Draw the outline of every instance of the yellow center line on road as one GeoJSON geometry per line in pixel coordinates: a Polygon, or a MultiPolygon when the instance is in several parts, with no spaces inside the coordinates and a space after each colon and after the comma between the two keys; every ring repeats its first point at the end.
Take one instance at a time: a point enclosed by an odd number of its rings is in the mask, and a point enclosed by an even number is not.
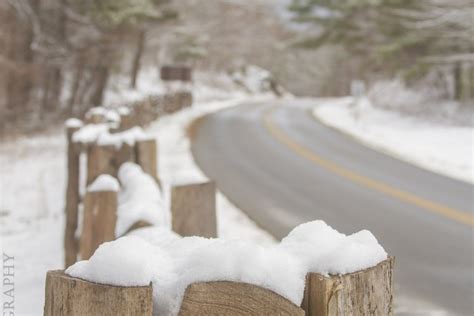
{"type": "Polygon", "coordinates": [[[285,145],[301,156],[315,164],[337,175],[350,181],[404,202],[414,205],[423,209],[450,219],[457,222],[465,224],[470,226],[474,226],[474,216],[466,212],[454,209],[417,196],[409,192],[403,191],[385,183],[372,179],[350,170],[318,155],[311,150],[300,144],[288,136],[282,129],[275,125],[272,119],[272,114],[276,108],[275,106],[266,110],[263,115],[263,122],[264,126],[268,131],[276,140],[285,145]]]}

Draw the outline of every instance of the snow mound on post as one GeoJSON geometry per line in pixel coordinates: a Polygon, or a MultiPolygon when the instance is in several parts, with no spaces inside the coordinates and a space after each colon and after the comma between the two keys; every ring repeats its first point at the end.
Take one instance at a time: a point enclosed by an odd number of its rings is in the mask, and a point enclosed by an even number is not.
{"type": "Polygon", "coordinates": [[[84,125],[83,123],[80,119],[74,118],[70,118],[65,121],[65,126],[69,128],[79,128],[83,126],[84,125]]]}
{"type": "Polygon", "coordinates": [[[190,237],[178,240],[172,245],[175,250],[174,256],[178,259],[176,263],[176,271],[180,271],[176,284],[177,294],[181,302],[182,296],[187,286],[195,282],[216,281],[223,280],[250,283],[269,289],[298,305],[301,303],[304,291],[306,271],[297,258],[291,254],[276,247],[266,247],[246,242],[215,239],[195,238],[190,237]],[[182,252],[182,244],[187,244],[182,252]]]}
{"type": "Polygon", "coordinates": [[[82,143],[86,144],[95,142],[101,134],[106,133],[108,133],[109,126],[106,124],[87,124],[73,134],[72,139],[75,142],[82,143]]]}
{"type": "Polygon", "coordinates": [[[116,236],[121,236],[135,223],[140,220],[145,221],[153,225],[170,227],[170,218],[169,210],[165,209],[160,190],[154,178],[144,172],[139,165],[129,162],[122,164],[118,172],[118,176],[119,180],[122,185],[122,189],[119,193],[118,200],[118,206],[116,230],[116,236]]]}
{"type": "Polygon", "coordinates": [[[125,237],[115,240],[117,241],[102,243],[89,260],[80,261],[69,267],[66,271],[68,275],[90,281],[118,286],[144,286],[149,285],[157,270],[161,271],[165,275],[173,275],[173,267],[171,259],[166,252],[157,247],[153,247],[152,245],[141,239],[136,237],[125,237]]]}
{"type": "Polygon", "coordinates": [[[130,146],[134,146],[135,142],[139,140],[143,140],[149,138],[142,128],[138,127],[134,127],[119,133],[109,134],[111,133],[103,133],[98,136],[97,141],[98,145],[113,145],[117,148],[120,148],[124,142],[130,146]]]}
{"type": "Polygon", "coordinates": [[[98,176],[97,178],[92,184],[88,186],[87,191],[90,192],[98,192],[109,191],[118,192],[120,188],[120,186],[118,180],[113,177],[113,176],[105,174],[98,176]]]}
{"type": "Polygon", "coordinates": [[[383,248],[378,242],[371,232],[364,230],[348,236],[339,232],[326,224],[324,221],[318,220],[302,224],[293,229],[281,242],[279,246],[292,253],[302,260],[305,265],[308,272],[314,272],[326,275],[330,274],[334,275],[350,273],[365,269],[376,265],[387,258],[387,254],[383,248]]]}

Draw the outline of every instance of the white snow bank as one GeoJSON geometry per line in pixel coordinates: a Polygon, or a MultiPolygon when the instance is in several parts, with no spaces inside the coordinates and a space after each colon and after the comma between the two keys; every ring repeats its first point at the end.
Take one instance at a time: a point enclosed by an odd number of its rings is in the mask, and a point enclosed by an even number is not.
{"type": "Polygon", "coordinates": [[[146,134],[141,127],[133,127],[133,128],[126,130],[122,132],[112,134],[108,133],[103,133],[98,136],[97,141],[98,145],[112,145],[117,148],[119,148],[125,143],[133,147],[136,141],[143,140],[149,138],[146,134]]]}
{"type": "Polygon", "coordinates": [[[180,237],[164,228],[145,228],[132,233],[133,236],[120,238],[113,242],[107,243],[100,247],[89,261],[82,261],[69,268],[66,273],[79,278],[95,282],[118,285],[142,285],[152,281],[154,294],[154,313],[158,315],[177,315],[186,287],[191,283],[223,280],[250,283],[269,289],[292,301],[295,305],[300,305],[304,292],[306,272],[313,272],[337,274],[353,272],[373,266],[387,258],[387,254],[370,232],[364,231],[348,236],[341,234],[321,221],[314,221],[296,227],[279,245],[263,246],[252,242],[221,239],[210,239],[199,237],[180,237]]]}
{"type": "Polygon", "coordinates": [[[303,261],[307,271],[328,275],[346,274],[365,269],[376,265],[387,258],[387,254],[383,248],[377,241],[371,232],[363,230],[348,236],[337,231],[329,226],[323,221],[314,221],[300,225],[291,231],[288,236],[282,240],[280,246],[296,256],[303,261]]]}
{"type": "Polygon", "coordinates": [[[116,236],[122,236],[136,221],[143,220],[153,225],[170,227],[171,216],[168,211],[164,206],[160,190],[154,178],[144,172],[139,165],[129,162],[122,164],[118,172],[118,177],[122,187],[118,197],[119,204],[117,213],[116,236]]]}
{"type": "Polygon", "coordinates": [[[358,102],[350,98],[335,100],[316,107],[313,112],[315,116],[324,123],[341,131],[352,135],[374,149],[382,151],[431,171],[471,183],[474,183],[474,157],[472,149],[474,145],[474,127],[449,125],[416,117],[401,114],[393,111],[377,108],[366,98],[362,98],[358,102]]]}
{"type": "Polygon", "coordinates": [[[97,178],[92,184],[88,186],[87,191],[90,192],[96,192],[109,191],[118,192],[120,188],[120,186],[118,180],[112,176],[110,175],[104,174],[97,177],[97,178]]]}
{"type": "Polygon", "coordinates": [[[79,128],[83,126],[84,125],[83,123],[80,119],[74,118],[70,118],[65,121],[65,126],[69,128],[79,128]]]}

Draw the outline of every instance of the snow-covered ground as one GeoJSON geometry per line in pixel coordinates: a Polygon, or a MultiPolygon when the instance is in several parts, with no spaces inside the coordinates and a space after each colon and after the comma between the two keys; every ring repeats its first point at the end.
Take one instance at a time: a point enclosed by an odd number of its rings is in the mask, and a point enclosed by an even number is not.
{"type": "Polygon", "coordinates": [[[368,99],[362,98],[358,100],[349,97],[324,101],[314,109],[313,113],[315,117],[324,123],[343,132],[351,135],[367,145],[373,148],[432,171],[474,184],[474,158],[473,154],[474,142],[474,127],[450,125],[401,114],[397,112],[378,108],[371,104],[368,99]]]}
{"type": "MultiPolygon", "coordinates": [[[[45,134],[3,142],[0,146],[0,226],[1,230],[0,251],[6,255],[14,257],[14,310],[16,315],[42,315],[44,295],[44,283],[47,270],[63,269],[63,242],[64,222],[63,209],[64,203],[66,168],[66,145],[64,131],[60,128],[45,134]]],[[[200,181],[205,177],[196,166],[189,150],[189,141],[186,135],[186,126],[195,118],[206,113],[237,104],[252,97],[243,92],[231,91],[230,83],[224,84],[229,86],[228,91],[198,83],[194,87],[196,102],[193,107],[161,119],[150,126],[147,132],[155,134],[159,142],[159,174],[165,185],[165,195],[167,184],[183,179],[190,181],[200,181]]],[[[238,238],[262,244],[274,244],[274,238],[259,228],[245,215],[231,204],[222,194],[218,193],[217,199],[219,234],[225,238],[238,238]]],[[[147,83],[144,91],[132,92],[122,95],[127,101],[148,94],[152,84],[147,83]]],[[[111,95],[108,102],[113,103],[121,97],[111,95]]],[[[2,294],[2,304],[7,297],[2,294]]],[[[2,287],[2,291],[11,289],[2,287]]]]}

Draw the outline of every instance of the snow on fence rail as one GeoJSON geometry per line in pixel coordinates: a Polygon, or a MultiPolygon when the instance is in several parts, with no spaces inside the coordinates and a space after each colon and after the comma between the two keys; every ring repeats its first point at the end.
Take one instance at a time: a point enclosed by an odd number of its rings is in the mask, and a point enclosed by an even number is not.
{"type": "MultiPolygon", "coordinates": [[[[68,180],[66,206],[67,223],[65,237],[67,271],[48,271],[46,279],[44,315],[265,315],[393,315],[393,258],[389,257],[370,232],[363,231],[347,236],[336,231],[320,220],[297,226],[278,246],[265,247],[238,241],[228,241],[217,238],[214,182],[180,185],[172,188],[170,210],[165,210],[157,171],[156,140],[148,137],[141,129],[128,124],[127,128],[109,123],[114,116],[95,109],[88,119],[90,123],[84,126],[80,120],[67,120],[68,150],[68,180]],[[86,170],[81,170],[81,152],[87,159],[86,170]],[[80,184],[81,173],[86,185],[82,199],[80,184]],[[82,226],[80,235],[75,237],[77,226],[82,226]],[[83,206],[82,217],[78,216],[81,202],[83,206]],[[84,260],[75,263],[78,257],[84,260]]],[[[135,120],[129,117],[127,124],[135,120]]]]}
{"type": "MultiPolygon", "coordinates": [[[[81,261],[68,268],[65,272],[50,271],[47,276],[45,315],[57,315],[59,311],[68,311],[68,315],[83,315],[71,309],[77,302],[67,301],[81,296],[81,311],[85,311],[104,310],[104,304],[114,306],[122,293],[148,286],[153,293],[152,298],[144,292],[129,306],[153,306],[147,315],[231,315],[393,315],[393,261],[370,233],[363,231],[347,236],[334,230],[321,221],[315,221],[298,226],[278,245],[265,247],[241,241],[179,236],[164,228],[144,228],[130,235],[101,245],[89,260],[81,261]],[[77,282],[87,284],[87,293],[77,294],[77,282]],[[90,295],[98,291],[101,295],[90,295]]],[[[107,315],[127,315],[126,311],[118,313],[101,313],[107,315]]]]}

